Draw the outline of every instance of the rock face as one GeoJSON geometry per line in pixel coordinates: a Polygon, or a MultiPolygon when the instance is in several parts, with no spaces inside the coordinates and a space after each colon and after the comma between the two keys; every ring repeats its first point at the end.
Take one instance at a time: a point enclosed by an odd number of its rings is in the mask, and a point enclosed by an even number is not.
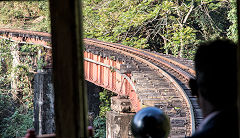
{"type": "Polygon", "coordinates": [[[54,93],[52,79],[52,72],[51,70],[47,70],[44,72],[40,72],[35,75],[34,80],[34,127],[37,135],[45,134],[51,134],[55,132],[54,112],[54,93]]]}

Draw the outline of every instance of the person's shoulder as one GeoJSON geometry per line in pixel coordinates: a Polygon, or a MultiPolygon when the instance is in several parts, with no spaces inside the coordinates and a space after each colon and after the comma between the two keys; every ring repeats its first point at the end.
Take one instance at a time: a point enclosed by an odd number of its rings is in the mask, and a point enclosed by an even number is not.
{"type": "Polygon", "coordinates": [[[237,117],[235,111],[224,111],[222,112],[221,112],[209,120],[204,126],[202,130],[198,131],[197,131],[190,137],[187,138],[191,138],[228,138],[238,138],[238,124],[237,117]]]}
{"type": "Polygon", "coordinates": [[[192,136],[186,138],[213,138],[213,135],[215,135],[214,138],[216,135],[210,132],[209,134],[209,129],[205,129],[205,130],[195,132],[192,136]]]}

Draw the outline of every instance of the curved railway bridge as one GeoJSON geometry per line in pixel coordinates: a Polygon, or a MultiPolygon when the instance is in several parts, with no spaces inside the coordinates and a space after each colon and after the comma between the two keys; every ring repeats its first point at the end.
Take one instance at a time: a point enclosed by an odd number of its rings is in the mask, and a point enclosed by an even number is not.
{"type": "MultiPolygon", "coordinates": [[[[84,57],[85,79],[97,85],[110,90],[118,95],[118,96],[112,98],[112,113],[107,113],[107,137],[118,137],[121,133],[121,136],[130,137],[129,131],[129,127],[123,126],[121,125],[129,125],[129,121],[125,124],[120,123],[113,117],[125,115],[131,116],[133,112],[136,112],[144,107],[153,106],[160,108],[169,116],[171,125],[170,137],[184,137],[192,134],[198,126],[202,118],[201,111],[197,103],[196,97],[192,96],[187,83],[190,78],[195,76],[195,72],[193,69],[193,65],[192,61],[173,57],[169,55],[137,49],[119,44],[109,43],[91,39],[84,39],[85,48],[84,53],[84,57]],[[123,128],[124,132],[120,132],[123,128]]],[[[39,44],[45,47],[47,51],[51,52],[51,37],[48,33],[35,32],[22,30],[0,29],[0,38],[5,39],[9,39],[18,43],[28,43],[39,44]]],[[[50,60],[52,58],[46,58],[46,60],[50,60]]]]}

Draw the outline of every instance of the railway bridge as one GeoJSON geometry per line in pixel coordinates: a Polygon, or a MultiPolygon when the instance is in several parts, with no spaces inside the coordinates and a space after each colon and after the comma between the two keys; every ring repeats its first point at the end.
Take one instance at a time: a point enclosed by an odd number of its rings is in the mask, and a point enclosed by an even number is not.
{"type": "MultiPolygon", "coordinates": [[[[189,88],[187,84],[189,79],[195,75],[192,61],[183,59],[175,58],[172,56],[144,50],[137,49],[119,44],[107,43],[92,39],[84,39],[85,49],[84,54],[84,71],[86,80],[111,91],[117,94],[117,96],[111,99],[112,103],[111,108],[113,110],[107,113],[107,137],[131,137],[130,129],[130,121],[134,113],[147,106],[154,106],[160,108],[169,116],[171,127],[170,137],[183,137],[191,135],[202,119],[201,111],[196,101],[196,97],[192,96],[189,88]]],[[[0,37],[3,39],[9,39],[18,43],[27,43],[40,44],[51,54],[51,38],[50,34],[45,33],[20,30],[0,29],[0,37]]],[[[48,55],[45,59],[51,67],[51,56],[48,55]]],[[[43,126],[40,121],[38,127],[42,127],[41,130],[43,130],[44,124],[43,126]]]]}

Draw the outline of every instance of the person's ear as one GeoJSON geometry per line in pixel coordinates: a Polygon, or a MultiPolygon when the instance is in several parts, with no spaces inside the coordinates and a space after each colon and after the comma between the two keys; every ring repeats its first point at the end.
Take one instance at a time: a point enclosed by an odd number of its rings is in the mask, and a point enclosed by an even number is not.
{"type": "Polygon", "coordinates": [[[191,87],[192,94],[193,96],[197,96],[198,95],[197,91],[198,87],[197,89],[197,83],[195,79],[191,78],[190,77],[189,84],[190,89],[191,87]]]}

